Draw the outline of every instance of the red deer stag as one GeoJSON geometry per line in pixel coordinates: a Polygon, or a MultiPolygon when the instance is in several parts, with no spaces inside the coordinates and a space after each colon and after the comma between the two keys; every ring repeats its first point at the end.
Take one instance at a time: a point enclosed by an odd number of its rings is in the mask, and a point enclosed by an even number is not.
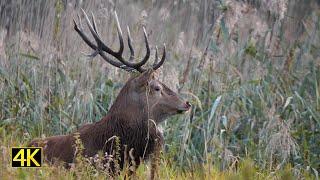
{"type": "MultiPolygon", "coordinates": [[[[130,33],[128,28],[128,44],[131,54],[128,61],[122,56],[124,48],[122,33],[116,13],[115,16],[120,47],[117,52],[113,51],[106,45],[102,41],[98,32],[93,15],[91,23],[85,12],[83,11],[84,16],[87,24],[96,44],[91,41],[83,30],[79,16],[80,26],[74,20],[74,28],[86,44],[94,50],[93,57],[98,54],[107,62],[116,67],[129,71],[138,71],[140,74],[130,78],[123,87],[106,116],[99,121],[92,124],[88,124],[83,126],[77,131],[84,146],[84,155],[90,157],[96,154],[100,151],[110,153],[114,152],[115,144],[109,139],[115,136],[119,138],[120,142],[120,160],[119,164],[122,169],[126,160],[125,149],[129,150],[133,149],[131,155],[134,159],[135,165],[139,165],[141,159],[148,159],[163,143],[163,138],[161,132],[157,129],[157,124],[163,121],[170,116],[188,111],[191,107],[190,103],[179,98],[177,94],[161,82],[154,78],[154,72],[164,63],[166,55],[166,50],[164,45],[162,59],[158,63],[157,49],[155,55],[155,62],[151,68],[147,69],[142,67],[148,60],[150,56],[150,50],[147,35],[144,28],[144,39],[146,46],[146,56],[139,62],[134,63],[135,56],[131,41],[130,33]],[[117,61],[110,58],[106,53],[114,57],[117,61]]],[[[49,137],[41,140],[37,139],[31,142],[31,146],[43,146],[45,156],[47,161],[51,162],[58,160],[68,163],[74,162],[75,156],[75,138],[73,133],[69,135],[65,135],[49,137]]]]}

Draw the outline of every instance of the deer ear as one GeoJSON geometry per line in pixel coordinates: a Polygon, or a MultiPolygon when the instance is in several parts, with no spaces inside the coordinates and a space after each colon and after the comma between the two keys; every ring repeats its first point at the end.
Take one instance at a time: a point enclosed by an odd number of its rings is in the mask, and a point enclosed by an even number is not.
{"type": "Polygon", "coordinates": [[[139,76],[137,77],[136,82],[138,86],[142,86],[148,83],[150,80],[155,78],[155,74],[153,73],[156,72],[152,69],[150,69],[144,72],[139,76]]]}

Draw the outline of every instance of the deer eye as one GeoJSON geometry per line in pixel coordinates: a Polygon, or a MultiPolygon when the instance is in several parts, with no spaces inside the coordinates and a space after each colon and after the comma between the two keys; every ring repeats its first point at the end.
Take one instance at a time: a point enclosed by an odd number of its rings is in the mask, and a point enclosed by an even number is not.
{"type": "Polygon", "coordinates": [[[155,86],[154,89],[156,91],[160,91],[162,89],[158,86],[155,86]]]}

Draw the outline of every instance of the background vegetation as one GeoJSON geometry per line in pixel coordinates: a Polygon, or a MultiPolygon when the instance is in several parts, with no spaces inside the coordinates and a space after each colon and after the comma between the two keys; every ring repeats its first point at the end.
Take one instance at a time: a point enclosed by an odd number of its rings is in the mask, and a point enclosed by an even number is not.
{"type": "MultiPolygon", "coordinates": [[[[181,0],[107,0],[53,0],[49,1],[15,0],[0,0],[0,143],[1,147],[0,176],[7,178],[15,177],[24,179],[57,177],[62,178],[83,178],[104,176],[103,172],[90,170],[80,165],[70,171],[57,167],[47,167],[40,169],[14,169],[10,167],[9,157],[10,147],[24,145],[35,137],[43,137],[73,132],[83,124],[100,120],[107,112],[115,97],[129,76],[127,73],[112,67],[99,58],[89,59],[83,54],[91,52],[73,30],[72,20],[80,13],[80,7],[95,14],[100,32],[105,41],[114,48],[118,47],[115,24],[112,11],[117,10],[122,28],[130,27],[136,50],[141,57],[144,53],[142,38],[142,27],[146,26],[153,49],[166,43],[168,51],[167,61],[163,68],[159,78],[172,88],[177,90],[192,102],[193,107],[191,112],[185,115],[171,118],[162,124],[166,143],[160,169],[160,177],[165,179],[190,178],[209,179],[213,177],[217,179],[248,179],[252,178],[267,179],[317,178],[320,167],[320,14],[320,3],[316,0],[181,0]]],[[[143,165],[138,172],[138,177],[145,177],[147,166],[143,165]]]]}

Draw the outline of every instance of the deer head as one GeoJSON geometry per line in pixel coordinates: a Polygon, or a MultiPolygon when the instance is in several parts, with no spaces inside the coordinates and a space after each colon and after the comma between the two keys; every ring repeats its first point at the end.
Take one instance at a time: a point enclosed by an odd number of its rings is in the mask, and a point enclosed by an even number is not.
{"type": "Polygon", "coordinates": [[[144,119],[141,117],[147,117],[148,119],[152,119],[157,123],[163,121],[169,116],[185,112],[189,110],[191,106],[189,102],[183,100],[174,92],[163,83],[159,81],[155,78],[155,71],[164,64],[166,53],[165,44],[163,48],[163,53],[159,62],[158,57],[158,51],[156,47],[155,60],[151,69],[144,68],[143,66],[148,60],[150,56],[150,51],[147,33],[143,27],[144,38],[146,46],[146,54],[142,60],[138,62],[132,62],[135,58],[134,47],[133,49],[129,28],[127,28],[128,40],[128,46],[130,50],[130,56],[128,61],[123,58],[124,45],[122,33],[116,12],[114,13],[117,25],[117,29],[120,47],[118,51],[113,51],[106,45],[102,41],[98,32],[93,14],[91,23],[86,13],[82,10],[87,24],[96,44],[91,41],[83,30],[80,17],[79,18],[79,26],[74,19],[74,28],[87,45],[95,51],[89,57],[94,57],[99,54],[103,59],[112,65],[119,68],[130,72],[135,71],[139,72],[140,74],[129,79],[122,89],[108,113],[123,115],[127,114],[127,117],[138,117],[135,119],[144,119]],[[119,61],[113,60],[108,56],[112,56],[119,61]]]}

